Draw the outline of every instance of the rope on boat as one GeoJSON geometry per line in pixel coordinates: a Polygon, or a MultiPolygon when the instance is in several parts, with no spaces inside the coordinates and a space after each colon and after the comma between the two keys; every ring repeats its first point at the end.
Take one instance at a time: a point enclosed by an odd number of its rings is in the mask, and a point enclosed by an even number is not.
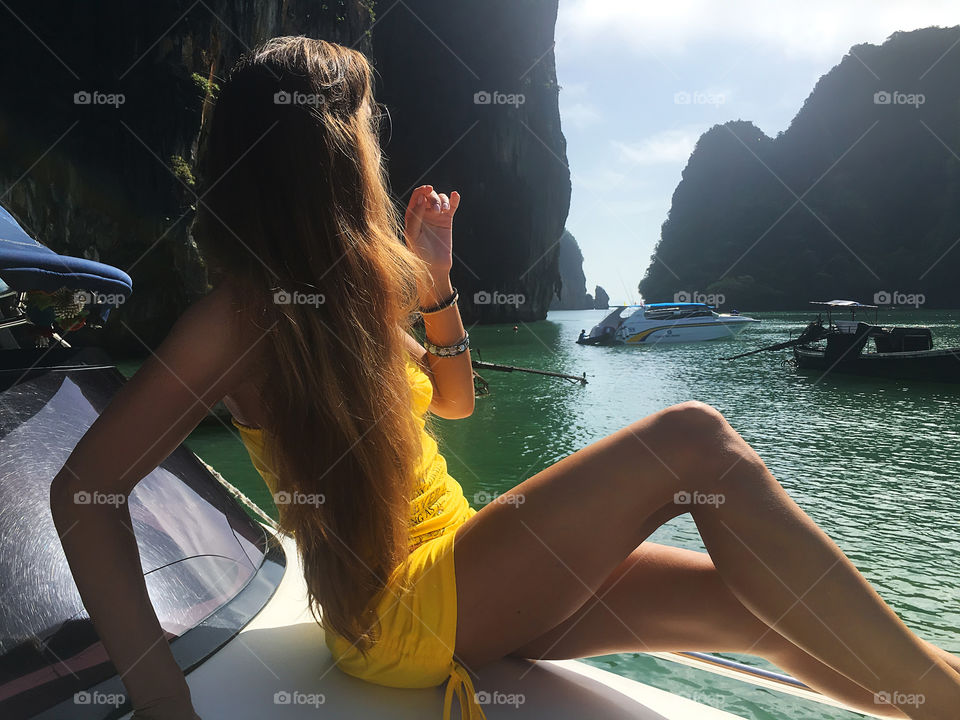
{"type": "Polygon", "coordinates": [[[235,486],[228,481],[216,470],[202,459],[195,455],[195,456],[225,489],[266,524],[275,532],[280,532],[280,528],[276,521],[265,512],[235,486]]]}

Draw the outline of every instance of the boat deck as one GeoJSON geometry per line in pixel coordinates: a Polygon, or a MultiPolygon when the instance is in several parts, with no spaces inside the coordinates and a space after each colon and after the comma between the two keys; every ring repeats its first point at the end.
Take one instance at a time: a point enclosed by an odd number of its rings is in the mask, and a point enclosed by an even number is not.
{"type": "MultiPolygon", "coordinates": [[[[351,719],[369,717],[402,720],[442,718],[444,687],[413,690],[389,688],[358,680],[338,671],[324,642],[323,632],[306,609],[305,588],[291,541],[284,541],[289,565],[272,600],[239,635],[187,676],[196,709],[205,720],[275,719],[292,720],[324,718],[351,719]]],[[[486,666],[475,680],[476,690],[500,701],[483,705],[488,718],[571,720],[602,717],[606,720],[738,720],[738,717],[576,661],[529,661],[509,659],[486,666]]],[[[459,717],[455,702],[454,718],[459,717]]]]}

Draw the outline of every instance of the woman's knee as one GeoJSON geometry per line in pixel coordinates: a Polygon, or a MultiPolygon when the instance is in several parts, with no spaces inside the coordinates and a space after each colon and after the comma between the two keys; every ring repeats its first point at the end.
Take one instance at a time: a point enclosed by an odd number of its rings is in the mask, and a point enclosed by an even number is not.
{"type": "Polygon", "coordinates": [[[680,430],[692,433],[706,433],[711,434],[728,425],[722,413],[711,405],[700,401],[691,400],[670,406],[659,413],[662,417],[662,421],[676,426],[680,430]]]}
{"type": "Polygon", "coordinates": [[[682,491],[722,491],[723,484],[730,480],[731,468],[743,461],[758,461],[757,455],[732,427],[719,410],[705,403],[697,401],[688,401],[666,408],[640,423],[649,423],[657,447],[653,450],[668,469],[682,491]]]}

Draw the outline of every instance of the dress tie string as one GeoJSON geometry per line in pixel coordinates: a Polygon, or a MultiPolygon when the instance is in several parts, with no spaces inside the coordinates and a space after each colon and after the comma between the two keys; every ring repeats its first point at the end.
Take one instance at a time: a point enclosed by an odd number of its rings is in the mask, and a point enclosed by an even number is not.
{"type": "Polygon", "coordinates": [[[454,692],[457,695],[461,710],[461,720],[486,720],[486,716],[477,700],[476,693],[469,673],[460,663],[453,661],[450,676],[448,680],[445,694],[443,714],[443,720],[450,720],[454,692]]]}

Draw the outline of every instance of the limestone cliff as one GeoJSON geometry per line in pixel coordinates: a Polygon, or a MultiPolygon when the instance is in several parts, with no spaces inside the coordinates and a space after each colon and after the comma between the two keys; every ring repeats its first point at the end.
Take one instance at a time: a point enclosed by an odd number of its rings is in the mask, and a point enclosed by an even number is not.
{"type": "Polygon", "coordinates": [[[594,307],[594,299],[586,290],[585,276],[583,270],[583,255],[575,238],[569,231],[565,231],[559,243],[559,257],[558,261],[561,286],[550,306],[550,310],[571,310],[590,309],[594,307]]]}
{"type": "Polygon", "coordinates": [[[607,309],[609,306],[609,296],[605,289],[598,285],[595,289],[594,298],[594,303],[593,307],[596,309],[607,309]]]}
{"type": "Polygon", "coordinates": [[[364,41],[372,20],[363,2],[318,3],[283,0],[210,0],[204,4],[178,0],[159,3],[102,2],[90,3],[55,3],[11,2],[0,26],[0,133],[0,182],[4,205],[39,239],[60,252],[96,257],[127,270],[134,279],[134,296],[109,323],[105,342],[113,348],[143,353],[146,345],[154,346],[188,303],[206,290],[205,273],[189,232],[196,200],[191,173],[201,123],[209,107],[208,81],[222,75],[248,46],[273,35],[301,33],[344,42],[364,41]]]}
{"type": "Polygon", "coordinates": [[[394,190],[399,199],[406,200],[412,187],[427,182],[443,190],[458,189],[464,198],[456,220],[454,283],[461,291],[460,308],[468,322],[544,319],[557,281],[558,242],[564,230],[570,198],[570,182],[558,106],[558,89],[552,48],[558,0],[491,0],[453,3],[436,0],[399,3],[379,17],[373,31],[373,52],[382,81],[378,95],[391,111],[393,135],[386,148],[394,190]],[[523,303],[509,302],[522,295],[523,303]]]}
{"type": "Polygon", "coordinates": [[[638,289],[646,298],[671,299],[675,293],[724,295],[728,308],[774,309],[803,308],[809,300],[848,298],[876,304],[956,308],[960,230],[960,52],[960,27],[897,32],[881,45],[858,45],[820,79],[787,130],[771,138],[750,122],[736,121],[713,127],[700,138],[675,191],[655,257],[638,289]]]}
{"type": "Polygon", "coordinates": [[[359,0],[222,0],[131,3],[117,0],[89,3],[9,1],[0,11],[0,201],[39,239],[58,251],[96,258],[128,270],[136,283],[132,301],[113,317],[102,340],[112,348],[141,352],[157,343],[183,308],[206,290],[206,275],[190,233],[196,202],[192,172],[202,125],[209,114],[214,86],[244,50],[273,35],[302,34],[353,45],[375,60],[381,79],[379,94],[393,116],[393,136],[388,146],[392,184],[399,203],[414,183],[428,182],[462,191],[465,201],[458,219],[454,280],[461,290],[466,321],[543,318],[557,278],[556,241],[564,228],[570,189],[559,117],[552,45],[558,0],[454,5],[424,0],[393,4],[359,0]],[[523,294],[524,304],[476,305],[472,297],[479,291],[523,294]]]}

